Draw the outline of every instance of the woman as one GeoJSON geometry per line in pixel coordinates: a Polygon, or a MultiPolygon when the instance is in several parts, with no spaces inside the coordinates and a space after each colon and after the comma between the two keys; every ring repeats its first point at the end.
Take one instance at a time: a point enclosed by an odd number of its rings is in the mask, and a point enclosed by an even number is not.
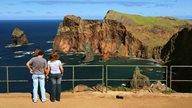
{"type": "Polygon", "coordinates": [[[51,96],[51,100],[53,103],[56,99],[56,101],[60,101],[61,89],[61,82],[64,71],[61,61],[59,59],[59,55],[56,53],[54,53],[50,55],[50,60],[48,62],[46,77],[48,77],[49,72],[50,73],[50,77],[52,85],[51,96]]]}

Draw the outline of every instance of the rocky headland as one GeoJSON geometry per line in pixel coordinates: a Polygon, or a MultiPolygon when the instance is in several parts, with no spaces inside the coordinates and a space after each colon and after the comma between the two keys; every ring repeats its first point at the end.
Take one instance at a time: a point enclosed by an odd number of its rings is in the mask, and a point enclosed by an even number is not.
{"type": "Polygon", "coordinates": [[[129,56],[143,58],[163,59],[166,63],[170,55],[165,53],[164,49],[170,50],[168,45],[167,45],[172,38],[181,31],[192,24],[192,21],[186,20],[181,20],[171,17],[147,17],[136,15],[131,15],[118,12],[109,9],[105,17],[102,21],[98,20],[86,20],[76,16],[70,15],[72,16],[65,16],[63,22],[61,22],[58,28],[57,34],[54,40],[53,47],[53,51],[66,52],[89,52],[88,58],[89,57],[92,59],[94,58],[89,55],[93,56],[97,54],[103,55],[103,59],[107,59],[112,56],[116,56],[129,57],[129,56]]]}
{"type": "Polygon", "coordinates": [[[15,28],[12,33],[12,45],[24,45],[28,44],[28,40],[25,33],[23,33],[25,32],[18,28],[15,28]]]}

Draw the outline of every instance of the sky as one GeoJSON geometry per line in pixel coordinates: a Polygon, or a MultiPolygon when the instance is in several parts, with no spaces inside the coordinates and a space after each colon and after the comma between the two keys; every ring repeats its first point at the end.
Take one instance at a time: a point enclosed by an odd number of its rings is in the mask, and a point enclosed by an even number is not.
{"type": "Polygon", "coordinates": [[[192,0],[1,0],[0,3],[0,20],[35,20],[42,19],[46,20],[55,19],[61,20],[67,15],[74,15],[82,17],[80,18],[91,19],[103,19],[106,14],[108,10],[113,10],[129,14],[134,14],[146,16],[171,16],[182,19],[192,19],[192,0]]]}

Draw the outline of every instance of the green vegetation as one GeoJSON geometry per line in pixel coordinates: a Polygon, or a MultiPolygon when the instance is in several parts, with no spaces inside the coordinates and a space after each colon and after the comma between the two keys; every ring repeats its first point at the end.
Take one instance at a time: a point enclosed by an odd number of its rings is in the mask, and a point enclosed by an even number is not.
{"type": "Polygon", "coordinates": [[[166,44],[172,36],[176,33],[183,27],[185,27],[182,25],[192,25],[192,21],[190,20],[183,20],[171,17],[161,17],[163,16],[156,17],[148,16],[144,16],[129,14],[121,13],[116,11],[110,10],[106,13],[105,19],[114,20],[118,22],[120,22],[125,26],[128,31],[132,33],[134,37],[140,40],[144,45],[150,47],[148,48],[152,49],[157,46],[162,46],[166,44]]]}
{"type": "Polygon", "coordinates": [[[126,23],[126,24],[130,24],[143,25],[149,27],[153,27],[151,26],[157,25],[163,27],[167,27],[176,26],[189,23],[190,24],[192,24],[192,21],[190,20],[182,20],[175,18],[168,16],[170,17],[152,17],[150,16],[148,17],[137,15],[126,14],[111,10],[110,9],[105,17],[105,19],[111,19],[126,23]]]}

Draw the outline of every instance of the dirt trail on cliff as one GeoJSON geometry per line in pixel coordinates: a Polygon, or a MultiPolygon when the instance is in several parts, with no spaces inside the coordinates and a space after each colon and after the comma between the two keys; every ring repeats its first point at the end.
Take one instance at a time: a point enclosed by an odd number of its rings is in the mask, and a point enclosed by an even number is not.
{"type": "MultiPolygon", "coordinates": [[[[0,94],[0,108],[52,108],[191,108],[192,106],[192,94],[181,94],[177,93],[171,94],[162,94],[142,93],[122,92],[112,92],[104,93],[92,92],[74,93],[64,92],[66,93],[62,93],[62,98],[60,102],[56,102],[52,103],[49,99],[47,102],[43,103],[40,101],[36,102],[38,103],[33,103],[31,98],[31,94],[27,93],[18,93],[0,94]],[[125,97],[122,99],[117,99],[116,97],[117,95],[125,97]]],[[[47,97],[49,98],[49,96],[47,93],[47,97]]]]}

